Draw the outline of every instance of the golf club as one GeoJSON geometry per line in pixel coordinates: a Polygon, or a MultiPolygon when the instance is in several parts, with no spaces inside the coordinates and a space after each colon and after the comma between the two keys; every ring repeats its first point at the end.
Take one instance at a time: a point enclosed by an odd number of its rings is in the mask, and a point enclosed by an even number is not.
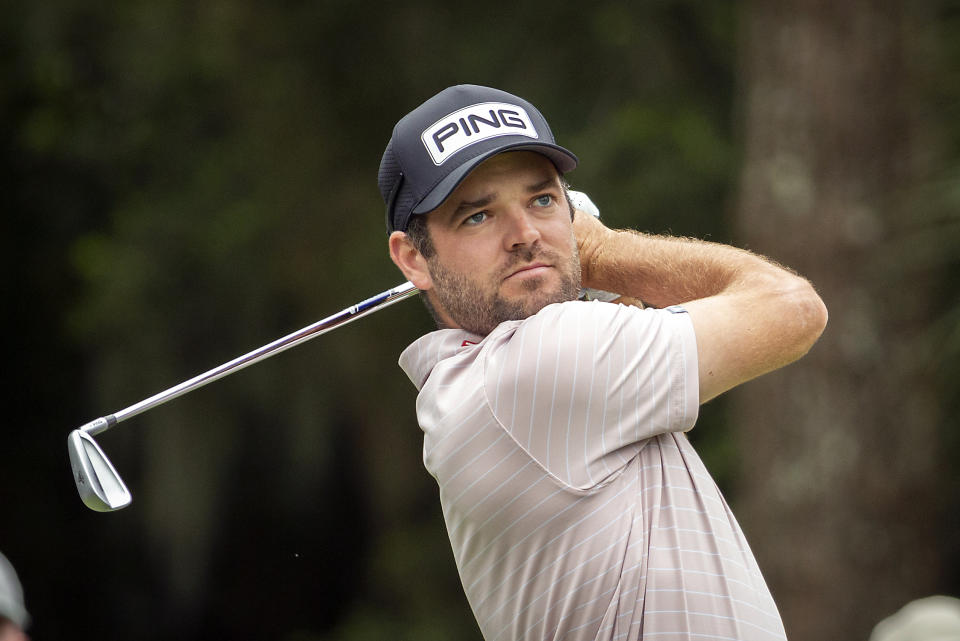
{"type": "MultiPolygon", "coordinates": [[[[92,510],[106,512],[118,510],[131,504],[132,496],[122,479],[93,437],[132,417],[322,334],[416,294],[418,290],[412,283],[406,282],[252,351],[119,411],[93,420],[72,431],[68,437],[68,451],[76,487],[84,504],[92,510]]],[[[600,216],[600,211],[585,193],[570,190],[568,196],[575,207],[596,217],[600,216]]],[[[585,288],[581,293],[581,299],[608,301],[618,298],[618,294],[585,288]]]]}
{"type": "Polygon", "coordinates": [[[118,473],[93,437],[132,417],[320,335],[414,295],[419,292],[413,284],[406,282],[241,356],[117,412],[91,421],[71,432],[68,438],[68,451],[76,487],[84,504],[92,510],[106,512],[118,510],[130,504],[132,496],[118,473]]]}

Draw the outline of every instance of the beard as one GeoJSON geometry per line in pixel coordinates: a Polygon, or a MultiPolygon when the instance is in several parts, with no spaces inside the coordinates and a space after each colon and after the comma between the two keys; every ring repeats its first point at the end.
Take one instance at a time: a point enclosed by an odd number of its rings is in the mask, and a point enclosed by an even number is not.
{"type": "Polygon", "coordinates": [[[432,290],[437,302],[460,328],[477,335],[486,336],[501,322],[528,318],[549,304],[574,300],[578,298],[581,286],[581,273],[579,257],[575,244],[569,260],[562,261],[557,253],[542,250],[535,246],[516,251],[506,265],[486,284],[473,280],[466,274],[449,269],[440,263],[436,256],[428,259],[428,266],[434,286],[432,290]],[[548,287],[546,277],[525,278],[521,284],[524,294],[510,300],[499,293],[502,276],[506,276],[519,264],[530,263],[540,259],[553,265],[560,276],[560,283],[548,287]]]}

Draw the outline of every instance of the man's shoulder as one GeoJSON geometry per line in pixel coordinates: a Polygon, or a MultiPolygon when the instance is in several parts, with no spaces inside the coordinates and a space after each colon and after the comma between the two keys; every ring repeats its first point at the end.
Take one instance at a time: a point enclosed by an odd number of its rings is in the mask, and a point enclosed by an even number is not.
{"type": "Polygon", "coordinates": [[[421,389],[426,380],[438,363],[462,353],[466,349],[479,344],[484,339],[461,329],[439,329],[422,336],[409,345],[401,354],[399,360],[399,365],[417,388],[421,389]]]}
{"type": "Polygon", "coordinates": [[[526,369],[548,367],[551,363],[562,368],[577,363],[600,359],[611,351],[659,349],[667,345],[679,345],[696,350],[691,324],[687,314],[679,313],[681,309],[664,309],[642,308],[629,305],[596,301],[571,301],[548,305],[536,314],[522,321],[503,322],[485,341],[486,360],[496,365],[515,368],[522,377],[527,375],[526,369]]]}
{"type": "Polygon", "coordinates": [[[487,338],[484,345],[488,358],[500,362],[519,361],[530,367],[537,367],[540,362],[561,362],[565,357],[560,355],[591,349],[597,337],[602,336],[613,339],[629,327],[641,331],[644,321],[637,316],[642,310],[621,305],[596,301],[570,301],[548,305],[527,319],[501,323],[487,338]]]}
{"type": "Polygon", "coordinates": [[[504,321],[484,338],[460,329],[438,329],[418,338],[402,352],[398,363],[417,388],[421,389],[437,365],[451,358],[490,358],[494,360],[530,357],[539,360],[558,350],[565,352],[586,341],[593,345],[600,335],[611,341],[623,330],[642,331],[648,327],[652,329],[664,323],[663,315],[670,315],[676,310],[658,310],[598,301],[570,301],[548,305],[535,314],[523,320],[504,321]]]}
{"type": "Polygon", "coordinates": [[[585,301],[578,300],[552,304],[545,307],[536,314],[523,321],[513,321],[520,324],[516,327],[536,327],[544,330],[569,325],[597,324],[602,325],[637,322],[637,319],[657,313],[657,310],[639,308],[632,306],[595,300],[585,301]]]}

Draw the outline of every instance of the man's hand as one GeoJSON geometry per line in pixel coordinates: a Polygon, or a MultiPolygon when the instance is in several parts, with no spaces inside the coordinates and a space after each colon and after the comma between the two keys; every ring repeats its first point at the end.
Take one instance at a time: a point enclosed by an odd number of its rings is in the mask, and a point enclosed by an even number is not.
{"type": "MultiPolygon", "coordinates": [[[[599,224],[600,212],[595,203],[583,192],[568,190],[567,194],[572,204],[575,208],[575,215],[574,220],[580,219],[580,225],[585,225],[584,235],[590,235],[591,231],[603,236],[608,230],[603,225],[599,224]],[[594,224],[584,220],[591,218],[594,224]]],[[[636,306],[640,308],[644,307],[643,303],[637,299],[596,288],[586,286],[581,291],[581,300],[597,300],[619,304],[636,306]]],[[[592,252],[602,247],[602,238],[593,238],[590,244],[591,248],[587,250],[592,252]]],[[[583,245],[578,238],[579,255],[581,259],[581,280],[584,269],[583,260],[583,245]]]]}
{"type": "Polygon", "coordinates": [[[608,228],[597,218],[592,215],[579,210],[575,210],[573,225],[575,237],[577,241],[580,258],[582,279],[584,287],[599,289],[605,289],[596,284],[593,275],[593,265],[602,251],[603,244],[614,232],[608,228]]]}
{"type": "MultiPolygon", "coordinates": [[[[613,232],[599,221],[598,217],[577,209],[574,218],[574,230],[577,240],[581,266],[581,277],[584,286],[595,290],[599,288],[591,287],[591,278],[588,274],[592,262],[596,259],[602,248],[604,239],[610,237],[613,232]]],[[[603,299],[616,304],[630,305],[643,309],[644,305],[641,300],[630,296],[622,295],[611,300],[603,299]]]]}

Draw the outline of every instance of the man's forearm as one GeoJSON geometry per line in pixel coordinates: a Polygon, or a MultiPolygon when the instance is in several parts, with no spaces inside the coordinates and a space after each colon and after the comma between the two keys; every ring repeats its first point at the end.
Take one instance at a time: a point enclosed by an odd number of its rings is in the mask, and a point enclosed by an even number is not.
{"type": "Polygon", "coordinates": [[[660,308],[716,295],[737,287],[750,286],[750,281],[761,276],[766,272],[774,273],[778,268],[759,256],[731,247],[693,239],[655,236],[625,230],[613,233],[584,264],[583,280],[585,286],[615,292],[641,300],[650,305],[660,308]]]}
{"type": "Polygon", "coordinates": [[[770,278],[797,277],[788,270],[760,256],[730,246],[694,239],[644,234],[630,230],[610,230],[593,221],[578,220],[578,234],[582,239],[580,246],[583,284],[587,287],[612,291],[641,300],[650,305],[660,308],[708,297],[741,288],[770,285],[770,278]]]}
{"type": "Polygon", "coordinates": [[[737,248],[693,239],[653,236],[630,231],[614,231],[578,213],[574,225],[580,251],[583,282],[585,286],[619,293],[659,308],[682,303],[690,314],[697,337],[701,401],[705,401],[745,381],[783,366],[804,355],[819,337],[827,321],[826,308],[810,283],[794,273],[762,257],[737,248]]]}

